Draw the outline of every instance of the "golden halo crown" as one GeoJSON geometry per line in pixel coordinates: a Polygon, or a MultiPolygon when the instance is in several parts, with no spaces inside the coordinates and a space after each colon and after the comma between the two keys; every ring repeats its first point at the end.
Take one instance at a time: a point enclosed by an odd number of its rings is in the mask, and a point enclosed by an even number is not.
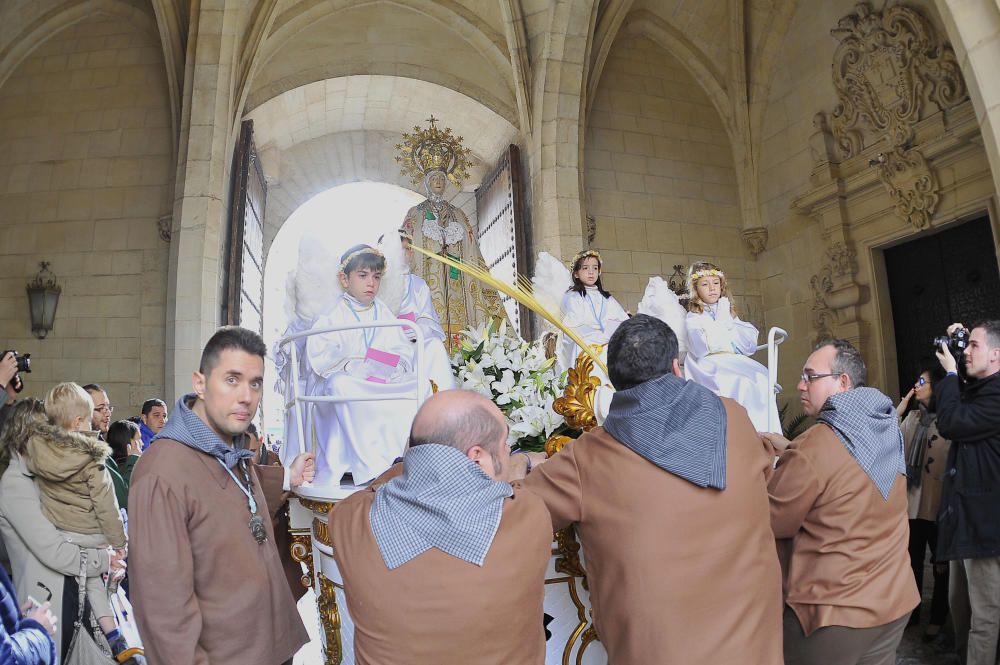
{"type": "Polygon", "coordinates": [[[364,254],[371,254],[379,257],[385,260],[384,254],[378,249],[367,245],[363,245],[343,256],[340,264],[339,271],[343,273],[348,264],[355,258],[364,254]]]}
{"type": "Polygon", "coordinates": [[[704,269],[692,273],[690,280],[692,284],[696,283],[700,279],[706,277],[718,277],[721,279],[725,278],[723,271],[716,269],[704,269]]]}
{"type": "Polygon", "coordinates": [[[427,173],[436,170],[442,171],[451,182],[457,186],[461,186],[462,182],[469,177],[468,170],[472,162],[471,151],[462,145],[463,137],[453,135],[451,128],[440,129],[435,125],[438,121],[433,115],[428,119],[429,127],[422,129],[418,126],[414,126],[413,133],[403,133],[403,142],[395,146],[399,153],[395,159],[401,166],[401,173],[409,177],[414,185],[418,184],[427,173]]]}
{"type": "Polygon", "coordinates": [[[603,263],[600,255],[598,251],[593,249],[588,249],[579,252],[575,255],[571,263],[571,267],[576,264],[576,262],[588,257],[593,257],[598,259],[599,263],[603,263]]]}

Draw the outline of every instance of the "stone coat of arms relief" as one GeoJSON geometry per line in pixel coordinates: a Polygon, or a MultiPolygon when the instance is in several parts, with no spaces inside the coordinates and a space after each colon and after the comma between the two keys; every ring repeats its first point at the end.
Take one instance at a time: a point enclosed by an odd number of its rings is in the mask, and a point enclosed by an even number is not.
{"type": "Polygon", "coordinates": [[[814,189],[793,204],[799,211],[820,220],[827,245],[823,266],[810,282],[813,292],[812,321],[817,339],[838,334],[861,344],[862,326],[857,312],[865,290],[856,282],[858,267],[846,217],[831,199],[831,183],[841,183],[870,168],[875,169],[880,183],[892,201],[894,214],[915,231],[928,227],[941,197],[937,174],[921,148],[920,121],[953,109],[967,100],[967,92],[953,50],[941,40],[932,24],[916,10],[901,4],[893,4],[877,12],[869,1],[857,2],[852,13],[842,17],[831,33],[838,41],[832,64],[832,77],[838,100],[831,113],[817,112],[809,147],[816,165],[810,179],[814,189]]]}

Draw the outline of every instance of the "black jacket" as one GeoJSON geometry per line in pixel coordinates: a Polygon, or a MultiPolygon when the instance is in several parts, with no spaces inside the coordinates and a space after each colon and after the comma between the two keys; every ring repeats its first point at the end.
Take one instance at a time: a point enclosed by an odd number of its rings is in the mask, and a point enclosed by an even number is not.
{"type": "Polygon", "coordinates": [[[937,424],[940,435],[952,441],[949,454],[938,521],[938,539],[937,558],[941,560],[970,559],[1000,556],[1000,372],[983,379],[972,382],[961,391],[958,376],[947,376],[934,388],[937,407],[937,424]]]}

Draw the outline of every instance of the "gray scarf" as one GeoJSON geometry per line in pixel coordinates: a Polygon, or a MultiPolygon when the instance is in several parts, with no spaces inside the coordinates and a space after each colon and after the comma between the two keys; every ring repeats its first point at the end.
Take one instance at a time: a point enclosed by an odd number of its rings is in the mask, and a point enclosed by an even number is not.
{"type": "Polygon", "coordinates": [[[725,490],[727,461],[727,416],[720,398],[703,386],[668,374],[614,394],[608,415],[603,426],[613,437],[641,456],[664,470],[699,486],[725,490]]]}
{"type": "Polygon", "coordinates": [[[906,471],[908,488],[915,488],[920,487],[922,479],[924,463],[926,456],[930,425],[934,422],[935,415],[922,404],[918,404],[919,412],[917,425],[913,433],[913,440],[906,461],[906,471]]]}
{"type": "Polygon", "coordinates": [[[883,498],[887,500],[897,475],[906,473],[903,448],[903,438],[892,401],[877,389],[869,387],[860,387],[830,396],[817,417],[817,421],[828,425],[878,488],[883,498]]]}
{"type": "Polygon", "coordinates": [[[434,548],[478,566],[482,566],[499,527],[505,498],[512,496],[513,490],[509,484],[491,479],[462,453],[451,446],[435,444],[423,444],[409,448],[404,457],[404,473],[377,489],[369,517],[372,530],[386,566],[392,571],[425,551],[434,548]]]}
{"type": "Polygon", "coordinates": [[[245,448],[227,444],[196,414],[188,406],[189,402],[193,404],[196,396],[193,392],[179,399],[169,420],[160,432],[153,440],[164,439],[174,440],[220,460],[229,468],[233,467],[242,459],[252,460],[253,452],[245,448]]]}

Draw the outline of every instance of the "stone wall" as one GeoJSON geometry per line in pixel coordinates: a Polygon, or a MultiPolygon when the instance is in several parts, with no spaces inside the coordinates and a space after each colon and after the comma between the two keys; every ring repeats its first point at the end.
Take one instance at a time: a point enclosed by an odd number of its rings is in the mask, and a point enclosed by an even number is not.
{"type": "Polygon", "coordinates": [[[596,220],[596,236],[592,245],[603,253],[606,275],[605,284],[626,307],[633,312],[651,275],[670,276],[676,263],[686,267],[695,260],[710,260],[724,268],[737,301],[752,318],[759,318],[760,303],[754,263],[746,257],[740,235],[741,225],[732,150],[727,134],[707,95],[676,59],[645,37],[622,32],[613,44],[589,114],[585,148],[585,187],[588,213],[596,220]]]}
{"type": "Polygon", "coordinates": [[[34,372],[26,378],[26,394],[42,396],[56,381],[101,382],[123,418],[137,413],[143,399],[164,395],[164,303],[167,290],[167,243],[158,237],[157,219],[169,210],[170,184],[174,178],[164,67],[157,36],[120,19],[93,17],[63,31],[35,49],[0,88],[0,235],[0,346],[32,354],[34,372]],[[36,273],[40,260],[49,261],[63,288],[53,332],[43,341],[31,337],[25,283],[36,273]]]}
{"type": "MultiPolygon", "coordinates": [[[[760,158],[762,217],[769,231],[768,248],[758,259],[767,321],[787,328],[792,338],[784,348],[780,379],[790,389],[818,331],[814,318],[815,294],[810,281],[829,260],[825,255],[842,229],[854,254],[857,305],[834,312],[830,332],[852,338],[857,334],[869,369],[869,382],[896,397],[897,390],[894,332],[882,261],[882,249],[988,210],[996,194],[979,131],[969,101],[943,115],[930,105],[916,131],[916,142],[935,172],[941,197],[927,227],[919,230],[896,215],[889,193],[878,179],[877,168],[867,165],[885,146],[873,143],[864,153],[831,168],[817,165],[817,155],[824,151],[824,138],[812,122],[817,111],[832,112],[838,101],[831,75],[831,65],[838,42],[829,32],[856,6],[852,0],[799,6],[782,46],[782,54],[772,75],[763,131],[760,158]]],[[[925,1],[906,2],[930,21],[941,38],[947,39],[933,3],[925,1]]]]}

